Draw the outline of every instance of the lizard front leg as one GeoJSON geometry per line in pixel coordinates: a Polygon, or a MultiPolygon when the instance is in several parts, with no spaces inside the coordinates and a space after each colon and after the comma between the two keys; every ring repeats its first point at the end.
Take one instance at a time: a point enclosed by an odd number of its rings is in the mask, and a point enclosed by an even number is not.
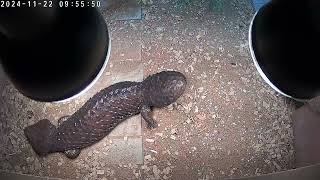
{"type": "Polygon", "coordinates": [[[158,125],[158,123],[154,120],[152,116],[152,112],[150,106],[146,105],[143,105],[141,109],[141,115],[146,122],[147,124],[147,128],[152,129],[157,127],[158,125]]]}

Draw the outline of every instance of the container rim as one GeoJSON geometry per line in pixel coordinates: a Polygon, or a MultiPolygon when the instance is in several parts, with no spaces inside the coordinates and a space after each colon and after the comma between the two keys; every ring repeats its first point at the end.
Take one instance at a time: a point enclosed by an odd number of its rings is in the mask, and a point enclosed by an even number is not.
{"type": "Polygon", "coordinates": [[[275,91],[284,96],[295,100],[301,102],[305,102],[309,100],[307,99],[303,99],[297,98],[287,94],[279,89],[279,88],[274,85],[265,74],[259,64],[255,55],[255,53],[253,47],[252,36],[252,32],[253,24],[255,20],[257,15],[263,7],[265,7],[268,3],[263,6],[257,11],[255,13],[250,23],[248,34],[249,47],[251,56],[254,64],[256,68],[260,75],[267,84],[272,87],[275,91]]]}
{"type": "Polygon", "coordinates": [[[108,31],[107,35],[109,40],[108,43],[108,47],[107,54],[105,58],[104,63],[101,68],[99,72],[93,80],[82,90],[78,93],[70,97],[60,100],[56,101],[52,101],[52,103],[63,103],[68,102],[84,94],[96,83],[103,73],[108,63],[110,57],[111,51],[111,41],[110,32],[108,31]]]}

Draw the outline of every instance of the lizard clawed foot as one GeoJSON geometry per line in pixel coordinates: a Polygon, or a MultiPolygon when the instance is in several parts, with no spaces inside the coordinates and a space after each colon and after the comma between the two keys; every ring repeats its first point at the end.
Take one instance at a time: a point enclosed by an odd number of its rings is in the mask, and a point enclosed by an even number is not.
{"type": "Polygon", "coordinates": [[[150,123],[150,120],[147,124],[147,128],[149,129],[153,129],[158,127],[158,123],[155,121],[151,121],[150,123]]]}

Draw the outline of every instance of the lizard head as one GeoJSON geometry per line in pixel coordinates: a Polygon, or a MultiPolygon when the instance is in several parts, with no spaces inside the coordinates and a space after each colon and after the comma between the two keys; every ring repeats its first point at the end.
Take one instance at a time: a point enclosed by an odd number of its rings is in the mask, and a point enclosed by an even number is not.
{"type": "Polygon", "coordinates": [[[145,99],[150,106],[159,107],[163,107],[168,105],[174,102],[183,94],[185,90],[187,85],[187,81],[185,76],[182,73],[174,71],[163,71],[148,77],[144,82],[146,88],[145,95],[145,99]]]}

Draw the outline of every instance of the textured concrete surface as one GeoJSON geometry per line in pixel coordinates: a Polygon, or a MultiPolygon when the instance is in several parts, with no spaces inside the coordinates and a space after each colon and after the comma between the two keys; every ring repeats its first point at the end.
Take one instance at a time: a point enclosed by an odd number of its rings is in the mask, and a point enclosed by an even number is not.
{"type": "Polygon", "coordinates": [[[17,92],[11,84],[6,84],[0,98],[3,104],[0,109],[0,170],[43,176],[63,178],[92,179],[218,179],[258,175],[290,169],[294,167],[294,153],[292,145],[292,123],[289,115],[295,108],[294,102],[276,93],[264,82],[255,69],[249,53],[247,37],[249,24],[254,12],[251,0],[242,1],[238,0],[225,1],[222,15],[214,13],[209,9],[209,1],[201,0],[179,10],[175,2],[164,0],[143,7],[143,20],[116,21],[111,18],[112,14],[103,10],[107,21],[112,39],[112,48],[111,59],[103,75],[91,90],[78,99],[63,104],[39,103],[26,98],[17,92]],[[23,128],[34,123],[43,118],[49,118],[55,125],[58,118],[76,111],[86,100],[99,90],[113,83],[127,79],[139,79],[162,70],[176,70],[185,74],[188,80],[188,87],[185,94],[174,104],[162,109],[155,109],[153,116],[161,125],[153,130],[148,130],[140,117],[123,124],[123,130],[117,130],[97,144],[85,149],[77,160],[69,160],[64,155],[56,153],[45,157],[39,157],[32,151],[23,134],[23,128]],[[131,152],[130,158],[124,159],[126,150],[131,152]],[[143,165],[140,164],[143,156],[143,165]]]}
{"type": "Polygon", "coordinates": [[[6,180],[45,180],[49,179],[45,177],[42,177],[30,175],[19,174],[15,173],[3,172],[0,171],[0,178],[6,180]]]}

